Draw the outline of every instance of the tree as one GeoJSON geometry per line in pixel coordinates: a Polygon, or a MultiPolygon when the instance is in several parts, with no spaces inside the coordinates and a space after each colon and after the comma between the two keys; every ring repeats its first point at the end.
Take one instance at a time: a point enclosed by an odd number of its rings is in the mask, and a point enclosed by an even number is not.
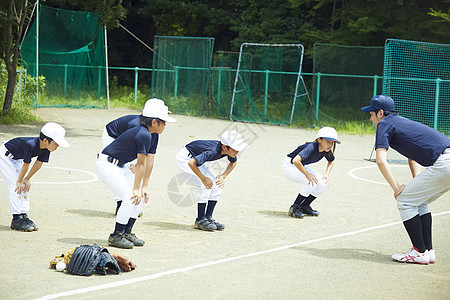
{"type": "Polygon", "coordinates": [[[20,55],[20,48],[19,50],[20,39],[22,35],[24,24],[30,14],[30,10],[32,7],[28,0],[20,1],[11,0],[9,1],[2,1],[0,8],[0,20],[1,18],[0,27],[0,54],[5,63],[8,75],[7,87],[5,95],[5,100],[3,106],[3,111],[7,112],[11,109],[13,96],[16,83],[16,74],[17,76],[16,68],[20,55]]]}
{"type": "MultiPolygon", "coordinates": [[[[0,51],[1,59],[5,61],[8,77],[7,87],[4,100],[3,108],[3,112],[6,113],[11,110],[16,81],[16,69],[20,56],[20,42],[23,38],[25,22],[31,18],[32,9],[36,2],[29,0],[0,0],[0,51]]],[[[97,13],[100,17],[100,22],[108,28],[113,28],[118,26],[120,20],[125,17],[126,11],[122,6],[122,0],[92,0],[88,1],[78,0],[53,0],[53,4],[64,4],[69,3],[73,6],[97,13]]]]}

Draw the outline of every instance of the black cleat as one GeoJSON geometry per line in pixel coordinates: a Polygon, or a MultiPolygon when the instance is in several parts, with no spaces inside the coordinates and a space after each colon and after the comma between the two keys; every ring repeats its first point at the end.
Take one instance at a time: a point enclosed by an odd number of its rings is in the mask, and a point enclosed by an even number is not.
{"type": "Polygon", "coordinates": [[[137,237],[134,233],[128,233],[124,234],[125,239],[126,239],[131,242],[136,246],[143,246],[145,243],[145,241],[138,238],[137,237]]]}
{"type": "Polygon", "coordinates": [[[225,227],[225,225],[221,223],[218,222],[212,218],[207,218],[210,222],[211,223],[215,225],[216,226],[216,230],[223,230],[225,227]]]}
{"type": "Polygon", "coordinates": [[[312,209],[313,208],[309,205],[307,206],[301,207],[302,212],[306,215],[311,216],[319,216],[320,213],[316,210],[312,209]]]}
{"type": "Polygon", "coordinates": [[[288,215],[295,218],[303,218],[304,216],[304,215],[301,208],[297,205],[293,205],[289,208],[288,215]]]}
{"type": "Polygon", "coordinates": [[[110,235],[108,239],[108,245],[120,248],[129,249],[133,248],[134,244],[124,237],[124,233],[122,231],[121,233],[111,234],[110,235]]]}
{"type": "Polygon", "coordinates": [[[195,221],[194,228],[197,229],[207,231],[212,231],[217,230],[217,228],[215,224],[211,222],[205,217],[201,218],[203,219],[197,220],[195,221]]]}
{"type": "Polygon", "coordinates": [[[17,219],[13,219],[11,222],[11,229],[12,229],[25,232],[30,232],[35,230],[35,229],[27,220],[23,215],[20,215],[17,219]]]}

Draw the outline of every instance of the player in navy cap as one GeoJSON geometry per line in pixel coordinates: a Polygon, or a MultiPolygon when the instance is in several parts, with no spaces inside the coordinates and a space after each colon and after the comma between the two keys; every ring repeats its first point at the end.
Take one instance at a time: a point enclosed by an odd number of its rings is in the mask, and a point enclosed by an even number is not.
{"type": "Polygon", "coordinates": [[[197,140],[190,143],[183,147],[176,156],[176,163],[179,168],[188,178],[191,183],[200,188],[198,194],[197,213],[197,217],[194,223],[194,228],[207,231],[220,230],[224,229],[225,225],[214,220],[212,216],[218,200],[219,200],[224,182],[226,178],[236,166],[237,162],[237,154],[249,145],[244,142],[240,133],[234,130],[230,130],[224,132],[221,136],[220,141],[216,140],[197,140]],[[218,160],[227,156],[229,163],[221,175],[216,176],[215,174],[207,163],[218,160]]]}
{"type": "Polygon", "coordinates": [[[96,166],[98,176],[119,198],[122,204],[118,210],[116,218],[115,229],[108,239],[108,245],[121,248],[133,248],[133,246],[143,246],[145,242],[137,237],[132,230],[143,204],[148,202],[149,195],[148,188],[149,179],[152,172],[158,140],[152,137],[152,134],[161,134],[164,130],[166,122],[175,122],[174,118],[168,116],[169,110],[160,99],[155,99],[148,105],[146,105],[140,118],[140,125],[129,129],[120,135],[100,153],[98,155],[96,166]],[[131,171],[125,164],[137,159],[134,175],[131,171]]]}
{"type": "Polygon", "coordinates": [[[44,162],[49,162],[50,153],[56,150],[59,146],[64,147],[69,147],[69,143],[65,139],[65,129],[57,123],[50,122],[44,125],[41,130],[39,137],[18,137],[3,143],[0,147],[0,172],[7,186],[9,194],[10,211],[13,216],[11,224],[11,229],[22,231],[35,231],[39,229],[32,220],[28,218],[28,214],[30,207],[30,203],[29,193],[31,185],[30,179],[42,166],[44,162]],[[31,159],[36,156],[36,160],[30,170],[31,159]]]}
{"type": "Polygon", "coordinates": [[[313,216],[318,216],[319,212],[311,208],[310,204],[328,188],[329,176],[335,161],[334,154],[336,143],[341,143],[337,138],[337,133],[335,129],[330,127],[323,127],[318,131],[316,140],[312,142],[308,142],[298,147],[292,152],[285,157],[282,169],[284,174],[288,179],[303,185],[294,202],[289,209],[289,216],[296,218],[302,218],[306,215],[313,216]],[[324,176],[309,166],[311,164],[320,161],[324,156],[328,162],[324,176]]]}
{"type": "Polygon", "coordinates": [[[380,171],[393,190],[400,215],[413,247],[404,254],[393,254],[392,259],[400,262],[424,264],[435,263],[436,257],[432,242],[432,219],[428,204],[434,201],[450,189],[450,139],[438,131],[425,125],[400,116],[395,110],[395,104],[391,97],[384,95],[377,95],[372,98],[369,106],[361,108],[362,111],[370,113],[370,119],[376,128],[376,139],[375,144],[377,165],[380,171]],[[392,173],[386,157],[389,146],[408,158],[409,167],[413,178],[407,185],[399,184],[392,173]],[[421,171],[420,165],[427,169],[421,171]]]}

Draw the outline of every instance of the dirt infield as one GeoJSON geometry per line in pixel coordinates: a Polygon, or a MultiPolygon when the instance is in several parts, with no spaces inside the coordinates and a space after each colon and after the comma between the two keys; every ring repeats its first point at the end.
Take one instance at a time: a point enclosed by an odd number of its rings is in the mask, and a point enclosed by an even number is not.
{"type": "MultiPolygon", "coordinates": [[[[110,189],[97,179],[95,172],[96,153],[101,150],[101,134],[105,124],[122,115],[140,112],[128,110],[84,110],[47,108],[36,111],[45,121],[56,121],[66,128],[70,148],[61,148],[52,153],[49,163],[32,178],[30,218],[40,227],[36,232],[18,232],[10,229],[11,216],[9,210],[6,186],[0,181],[1,204],[0,209],[0,299],[49,299],[66,297],[72,299],[123,299],[127,297],[150,299],[284,299],[291,298],[326,299],[450,299],[450,192],[432,203],[434,244],[438,262],[428,266],[402,264],[391,261],[390,256],[411,247],[402,224],[389,186],[385,184],[374,163],[366,161],[373,145],[374,136],[338,135],[343,144],[337,146],[335,166],[331,174],[331,186],[312,206],[321,212],[320,216],[301,219],[290,218],[286,212],[301,187],[285,178],[280,169],[284,156],[300,144],[315,139],[315,131],[283,127],[236,123],[223,120],[177,116],[178,123],[169,123],[161,136],[149,189],[152,196],[143,211],[144,215],[136,223],[134,232],[147,243],[144,247],[127,250],[108,247],[107,236],[113,230],[115,205],[110,189]],[[228,178],[214,217],[227,226],[223,232],[205,232],[192,229],[196,210],[191,189],[180,182],[174,156],[184,144],[195,139],[217,139],[223,130],[238,128],[250,143],[250,147],[239,155],[238,165],[228,178]],[[135,271],[118,275],[80,277],[48,269],[49,260],[68,249],[87,243],[96,243],[107,247],[112,254],[120,253],[130,258],[138,267],[135,271]]],[[[20,136],[37,136],[41,126],[0,126],[1,141],[20,136]]],[[[405,183],[411,179],[406,166],[396,166],[393,170],[399,180],[405,183]]],[[[320,172],[325,171],[325,162],[320,162],[313,167],[320,172]]]]}

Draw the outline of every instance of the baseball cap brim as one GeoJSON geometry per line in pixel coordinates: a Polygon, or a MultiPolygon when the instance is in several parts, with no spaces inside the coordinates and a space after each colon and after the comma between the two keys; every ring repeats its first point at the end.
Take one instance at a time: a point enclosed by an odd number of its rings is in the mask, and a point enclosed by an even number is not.
{"type": "Polygon", "coordinates": [[[57,142],[58,146],[63,147],[70,147],[70,144],[66,141],[64,137],[55,137],[57,138],[52,138],[55,142],[56,144],[57,142]]]}
{"type": "Polygon", "coordinates": [[[334,138],[324,137],[323,138],[329,141],[334,141],[338,143],[339,144],[340,144],[342,143],[338,140],[334,138]]]}
{"type": "Polygon", "coordinates": [[[176,122],[176,119],[173,118],[167,115],[168,116],[161,117],[157,117],[160,119],[167,122],[176,122]]]}
{"type": "Polygon", "coordinates": [[[378,109],[379,108],[377,108],[373,106],[369,105],[369,106],[362,107],[361,110],[362,111],[368,113],[372,111],[374,111],[378,109]]]}

